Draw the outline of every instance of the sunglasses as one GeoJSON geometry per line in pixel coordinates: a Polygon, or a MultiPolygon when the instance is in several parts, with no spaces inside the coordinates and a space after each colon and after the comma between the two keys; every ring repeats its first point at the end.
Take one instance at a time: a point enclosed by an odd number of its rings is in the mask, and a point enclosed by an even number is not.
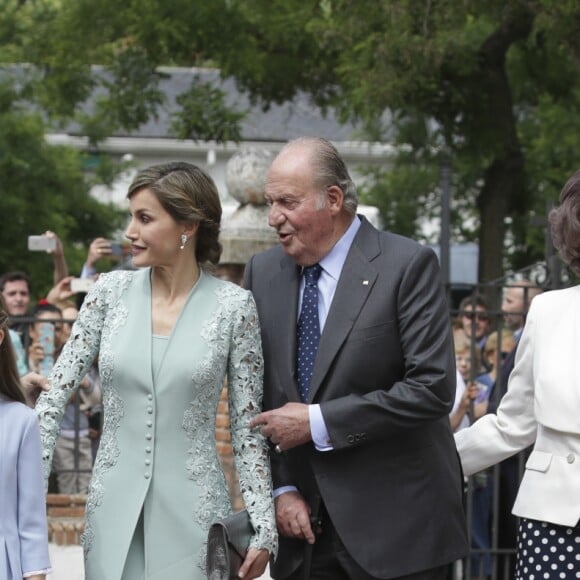
{"type": "MultiPolygon", "coordinates": [[[[490,349],[492,350],[486,350],[485,353],[486,356],[491,358],[495,358],[496,354],[495,356],[496,350],[494,349],[490,349]]],[[[500,355],[501,359],[501,360],[505,360],[510,353],[509,352],[501,351],[500,355]]]]}
{"type": "Polygon", "coordinates": [[[490,320],[487,314],[481,313],[465,312],[464,314],[463,312],[463,317],[469,320],[472,320],[477,319],[477,321],[482,321],[482,322],[490,320]]]}

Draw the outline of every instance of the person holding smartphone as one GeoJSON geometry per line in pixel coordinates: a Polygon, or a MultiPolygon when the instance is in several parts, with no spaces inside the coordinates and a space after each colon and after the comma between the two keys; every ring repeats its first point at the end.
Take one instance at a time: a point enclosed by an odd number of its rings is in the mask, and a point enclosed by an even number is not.
{"type": "Polygon", "coordinates": [[[57,333],[62,330],[62,312],[58,307],[42,299],[33,309],[31,315],[36,320],[30,325],[29,332],[28,363],[29,370],[40,374],[44,376],[48,376],[52,370],[55,358],[55,351],[58,341],[57,333]]]}

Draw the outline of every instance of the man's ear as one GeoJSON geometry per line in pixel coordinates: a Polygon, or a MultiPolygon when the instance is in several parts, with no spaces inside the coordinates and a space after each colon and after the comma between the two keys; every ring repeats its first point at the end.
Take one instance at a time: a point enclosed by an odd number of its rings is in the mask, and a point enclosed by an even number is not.
{"type": "Polygon", "coordinates": [[[344,204],[344,193],[340,187],[336,185],[332,185],[327,187],[327,196],[330,208],[332,213],[336,214],[340,213],[343,208],[344,204]]]}
{"type": "Polygon", "coordinates": [[[2,329],[0,329],[0,344],[2,344],[4,340],[5,336],[5,331],[2,329]]]}

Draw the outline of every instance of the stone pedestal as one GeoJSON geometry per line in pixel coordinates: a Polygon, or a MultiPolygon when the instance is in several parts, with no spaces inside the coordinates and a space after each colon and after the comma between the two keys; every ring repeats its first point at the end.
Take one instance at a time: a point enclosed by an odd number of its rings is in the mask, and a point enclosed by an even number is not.
{"type": "Polygon", "coordinates": [[[268,226],[267,217],[268,211],[264,197],[264,189],[267,173],[273,157],[269,151],[255,148],[244,148],[229,160],[226,170],[226,181],[229,195],[240,203],[239,207],[222,223],[220,239],[223,249],[219,269],[220,275],[237,283],[241,282],[244,267],[249,258],[256,253],[266,250],[277,243],[277,237],[274,230],[268,226]]]}

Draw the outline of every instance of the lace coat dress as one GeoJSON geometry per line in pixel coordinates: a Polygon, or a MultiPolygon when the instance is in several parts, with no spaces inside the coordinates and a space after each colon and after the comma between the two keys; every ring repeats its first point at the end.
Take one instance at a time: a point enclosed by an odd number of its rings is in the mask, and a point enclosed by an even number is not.
{"type": "Polygon", "coordinates": [[[152,354],[150,269],[133,272],[112,272],[101,276],[85,300],[69,339],[51,374],[51,391],[42,395],[37,404],[44,450],[45,474],[49,473],[53,448],[67,401],[98,353],[104,409],[104,426],[87,501],[87,517],[84,538],[86,580],[120,580],[137,523],[143,536],[144,577],[151,580],[173,578],[204,579],[205,541],[210,522],[232,511],[215,444],[215,416],[221,390],[227,377],[233,448],[243,496],[256,532],[250,546],[277,550],[270,472],[265,439],[247,426],[251,417],[261,410],[263,364],[256,308],[250,293],[232,284],[203,273],[191,292],[170,336],[157,368],[153,369],[152,354]]]}

